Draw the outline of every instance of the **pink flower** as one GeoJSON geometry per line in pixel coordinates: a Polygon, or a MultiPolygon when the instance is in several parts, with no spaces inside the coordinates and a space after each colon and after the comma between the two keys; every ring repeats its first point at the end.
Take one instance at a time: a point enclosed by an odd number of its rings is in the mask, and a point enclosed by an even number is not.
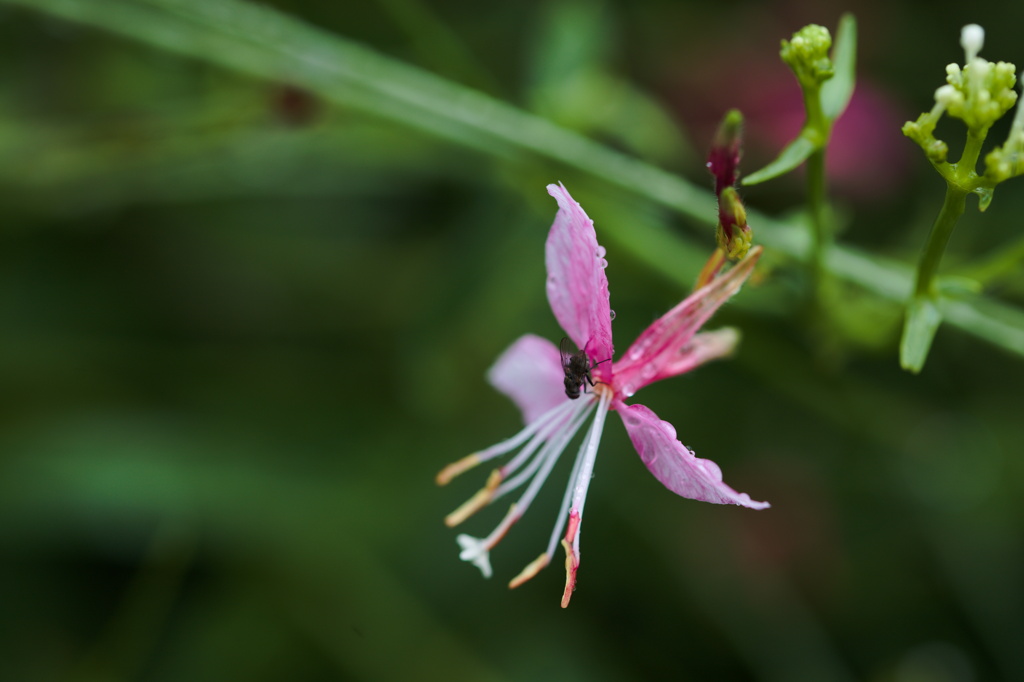
{"type": "Polygon", "coordinates": [[[456,526],[476,511],[526,484],[526,489],[492,533],[483,539],[459,534],[460,557],[477,565],[486,578],[491,576],[489,552],[527,510],[558,459],[578,430],[592,417],[577,456],[552,535],[544,552],[509,583],[514,588],[531,578],[550,562],[559,539],[566,553],[566,581],[561,604],[567,606],[575,586],[580,560],[580,530],[585,500],[607,414],[611,410],[619,413],[633,444],[645,465],[667,488],[684,497],[720,504],[736,504],[760,510],[769,506],[727,486],[716,463],[698,458],[676,438],[675,429],[644,406],[624,402],[652,382],[687,372],[706,361],[729,355],[739,338],[734,329],[697,333],[702,324],[737,291],[752,271],[762,249],[757,248],[730,269],[689,296],[645,330],[618,361],[606,362],[614,356],[604,247],[598,245],[592,221],[561,184],[546,187],[560,206],[546,243],[547,291],[552,311],[569,338],[587,354],[594,386],[584,383],[580,399],[568,398],[562,356],[554,343],[533,335],[522,336],[501,356],[487,374],[490,383],[513,400],[522,412],[527,426],[514,437],[451,464],[439,473],[436,481],[442,485],[472,466],[518,449],[510,461],[490,474],[486,486],[445,519],[448,526],[456,526]]]}

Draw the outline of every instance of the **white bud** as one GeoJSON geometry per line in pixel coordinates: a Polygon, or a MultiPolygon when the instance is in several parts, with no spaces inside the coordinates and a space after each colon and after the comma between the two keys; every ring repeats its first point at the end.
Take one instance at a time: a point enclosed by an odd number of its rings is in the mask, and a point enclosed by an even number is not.
{"type": "Polygon", "coordinates": [[[985,33],[983,28],[977,24],[968,24],[962,28],[960,43],[965,52],[966,59],[966,63],[970,63],[978,54],[981,50],[983,46],[985,33]]]}
{"type": "Polygon", "coordinates": [[[936,102],[947,108],[957,102],[962,101],[963,97],[953,86],[948,84],[942,86],[936,90],[934,97],[936,102]]]}

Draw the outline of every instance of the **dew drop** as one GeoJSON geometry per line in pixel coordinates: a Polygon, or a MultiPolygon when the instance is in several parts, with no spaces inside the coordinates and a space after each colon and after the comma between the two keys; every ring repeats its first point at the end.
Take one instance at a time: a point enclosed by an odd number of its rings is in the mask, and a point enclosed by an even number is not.
{"type": "Polygon", "coordinates": [[[610,310],[609,313],[610,320],[614,320],[616,317],[616,313],[614,310],[610,310]]]}
{"type": "Polygon", "coordinates": [[[598,245],[596,251],[596,256],[599,258],[604,258],[606,255],[606,250],[604,246],[598,245]]]}

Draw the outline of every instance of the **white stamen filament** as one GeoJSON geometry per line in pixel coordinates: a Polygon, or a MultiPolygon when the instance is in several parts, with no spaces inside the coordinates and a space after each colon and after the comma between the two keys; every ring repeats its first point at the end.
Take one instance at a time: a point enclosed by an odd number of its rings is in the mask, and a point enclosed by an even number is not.
{"type": "Polygon", "coordinates": [[[522,444],[531,436],[549,424],[563,413],[569,411],[575,404],[571,401],[564,401],[528,424],[521,431],[511,438],[475,453],[480,463],[511,451],[522,444]]]}
{"type": "MultiPolygon", "coordinates": [[[[611,391],[603,391],[597,407],[597,413],[578,456],[582,460],[580,468],[573,485],[574,489],[570,514],[577,513],[581,523],[586,496],[592,476],[598,448],[603,431],[603,427],[608,411],[611,395],[611,391]]],[[[580,533],[577,532],[573,540],[573,550],[578,559],[580,533]]]]}
{"type": "MultiPolygon", "coordinates": [[[[497,499],[520,486],[534,474],[543,463],[552,458],[556,460],[583,423],[595,407],[595,401],[591,400],[579,405],[568,422],[563,425],[557,438],[549,440],[538,454],[522,472],[504,482],[495,492],[494,499],[497,499]]],[[[511,462],[501,470],[504,475],[515,470],[511,462]]],[[[544,434],[546,439],[552,436],[549,432],[544,434]]],[[[520,459],[521,452],[515,459],[520,459]]]]}
{"type": "MultiPolygon", "coordinates": [[[[567,401],[546,413],[531,425],[536,435],[524,450],[535,451],[538,443],[548,439],[529,465],[520,473],[496,489],[488,504],[518,487],[532,475],[533,479],[525,492],[511,507],[497,527],[487,536],[481,539],[464,534],[458,535],[457,540],[461,548],[460,558],[477,566],[486,578],[491,576],[489,552],[504,536],[515,522],[526,512],[569,442],[599,404],[593,400],[581,401],[567,401]],[[563,422],[553,422],[552,417],[557,418],[567,411],[572,413],[568,420],[563,422]],[[538,422],[544,421],[550,427],[536,426],[538,422]]],[[[526,439],[520,434],[504,443],[517,439],[521,442],[526,439]]],[[[523,458],[521,453],[516,458],[521,462],[523,458]]]]}
{"type": "MultiPolygon", "coordinates": [[[[510,528],[527,510],[534,499],[570,440],[595,407],[594,402],[577,407],[579,414],[575,415],[568,428],[562,429],[553,440],[549,441],[538,455],[535,461],[540,463],[540,470],[534,477],[524,493],[511,507],[505,517],[485,540],[484,545],[488,550],[494,547],[510,528]]],[[[512,487],[505,484],[496,490],[494,500],[510,491],[512,487]]]]}
{"type": "MultiPolygon", "coordinates": [[[[554,430],[554,426],[550,425],[539,430],[530,440],[512,459],[499,469],[503,480],[511,474],[519,469],[522,465],[540,446],[548,441],[554,430]]],[[[542,456],[540,455],[522,472],[518,475],[521,476],[527,471],[535,471],[536,467],[534,462],[542,456]]]]}
{"type": "Polygon", "coordinates": [[[583,457],[579,456],[586,444],[585,441],[575,459],[568,483],[565,490],[556,519],[555,525],[549,540],[546,552],[547,556],[552,556],[560,540],[567,518],[569,504],[575,487],[574,484],[578,477],[581,466],[583,462],[583,457]]]}

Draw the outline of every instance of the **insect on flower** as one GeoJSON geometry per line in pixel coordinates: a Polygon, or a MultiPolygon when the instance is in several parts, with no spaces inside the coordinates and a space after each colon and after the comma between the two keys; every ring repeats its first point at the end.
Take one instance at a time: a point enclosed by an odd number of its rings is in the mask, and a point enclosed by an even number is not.
{"type": "Polygon", "coordinates": [[[580,397],[580,390],[585,380],[592,388],[596,385],[591,376],[591,370],[610,359],[603,360],[591,365],[584,349],[573,352],[571,342],[567,337],[562,337],[559,348],[561,364],[564,372],[564,381],[565,393],[568,398],[575,400],[580,397]]]}
{"type": "Polygon", "coordinates": [[[605,251],[597,242],[592,222],[562,185],[548,185],[548,191],[560,205],[546,242],[547,292],[552,311],[567,335],[558,348],[548,340],[527,333],[504,352],[488,372],[488,381],[520,407],[526,426],[516,436],[447,465],[435,478],[441,486],[475,465],[518,450],[508,462],[492,471],[484,487],[444,519],[447,526],[456,527],[480,509],[525,485],[525,490],[495,529],[485,538],[459,534],[460,558],[476,565],[487,578],[492,574],[489,553],[528,509],[559,458],[578,431],[588,422],[547,548],[509,583],[514,589],[548,566],[559,543],[565,551],[566,580],[561,605],[567,606],[575,588],[580,559],[580,530],[585,502],[606,417],[611,410],[618,413],[641,460],[664,486],[683,497],[720,504],[734,504],[756,509],[769,507],[724,484],[720,468],[712,461],[698,458],[676,438],[675,429],[643,405],[626,403],[640,388],[659,380],[685,373],[705,362],[731,354],[739,335],[732,328],[700,333],[701,325],[737,291],[753,270],[762,250],[757,246],[730,269],[713,277],[644,331],[619,360],[614,362],[605,251]],[[580,400],[584,381],[593,388],[580,400]],[[571,340],[580,350],[572,352],[571,340]],[[591,365],[593,358],[607,358],[591,365]]]}

